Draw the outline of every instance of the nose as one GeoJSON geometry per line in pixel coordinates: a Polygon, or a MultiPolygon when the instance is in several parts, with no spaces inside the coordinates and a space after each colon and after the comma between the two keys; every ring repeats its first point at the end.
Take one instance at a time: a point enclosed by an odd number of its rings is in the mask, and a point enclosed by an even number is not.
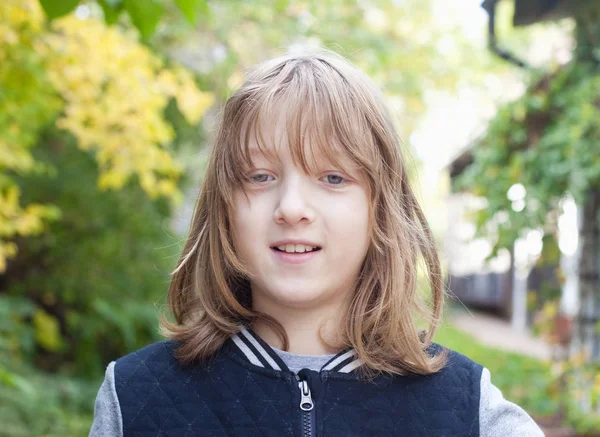
{"type": "Polygon", "coordinates": [[[307,184],[302,182],[302,177],[298,175],[297,177],[289,178],[279,187],[279,193],[278,202],[274,212],[274,219],[277,224],[284,224],[295,225],[303,222],[310,223],[314,221],[315,216],[315,212],[311,204],[311,196],[307,184]]]}

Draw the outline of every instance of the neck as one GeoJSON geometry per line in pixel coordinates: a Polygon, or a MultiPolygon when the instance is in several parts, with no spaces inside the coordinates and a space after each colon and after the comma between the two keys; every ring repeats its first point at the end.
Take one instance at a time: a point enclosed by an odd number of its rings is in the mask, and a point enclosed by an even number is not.
{"type": "MultiPolygon", "coordinates": [[[[322,343],[319,334],[328,342],[335,344],[337,339],[337,329],[341,321],[341,317],[344,313],[344,307],[338,303],[327,306],[321,306],[317,309],[313,308],[292,308],[279,306],[255,296],[253,300],[253,309],[275,318],[283,327],[287,335],[289,343],[288,352],[296,354],[311,355],[320,355],[337,353],[338,351],[322,343]]],[[[251,327],[268,344],[279,349],[283,348],[280,338],[272,328],[263,322],[258,321],[251,327]]]]}

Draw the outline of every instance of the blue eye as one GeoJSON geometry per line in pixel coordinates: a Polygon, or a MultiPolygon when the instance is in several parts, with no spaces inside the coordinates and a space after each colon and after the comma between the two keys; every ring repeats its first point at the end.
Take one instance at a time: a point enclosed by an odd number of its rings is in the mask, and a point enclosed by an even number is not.
{"type": "Polygon", "coordinates": [[[271,176],[267,174],[257,174],[255,175],[249,177],[251,178],[249,178],[252,182],[259,183],[264,183],[269,181],[267,179],[271,176]]]}
{"type": "Polygon", "coordinates": [[[345,180],[344,178],[338,175],[332,174],[330,174],[325,176],[326,179],[330,179],[328,181],[329,184],[334,185],[342,185],[345,180]]]}

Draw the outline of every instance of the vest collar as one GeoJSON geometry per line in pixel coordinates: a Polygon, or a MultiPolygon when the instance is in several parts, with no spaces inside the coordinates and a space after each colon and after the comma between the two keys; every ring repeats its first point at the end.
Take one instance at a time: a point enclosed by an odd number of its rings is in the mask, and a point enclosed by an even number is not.
{"type": "MultiPolygon", "coordinates": [[[[263,340],[254,332],[250,328],[243,327],[239,333],[233,335],[231,338],[234,344],[250,363],[256,366],[279,371],[290,371],[278,354],[263,340]]],[[[349,348],[337,354],[322,367],[320,371],[327,371],[343,373],[349,373],[363,364],[354,349],[349,348]]]]}

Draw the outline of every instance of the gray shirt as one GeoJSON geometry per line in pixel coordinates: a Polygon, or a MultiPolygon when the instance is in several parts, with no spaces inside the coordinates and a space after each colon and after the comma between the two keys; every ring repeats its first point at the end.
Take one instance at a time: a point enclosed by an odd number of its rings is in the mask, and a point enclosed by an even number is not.
{"type": "MultiPolygon", "coordinates": [[[[526,412],[515,404],[504,399],[500,390],[491,383],[489,370],[484,367],[481,378],[480,413],[480,437],[544,437],[543,432],[526,412]]],[[[123,437],[123,426],[119,402],[115,387],[114,370],[115,362],[111,362],[106,371],[106,375],[95,402],[94,420],[89,437],[123,437]]],[[[303,368],[319,371],[334,355],[299,355],[273,348],[286,364],[291,371],[296,372],[303,368]]]]}

